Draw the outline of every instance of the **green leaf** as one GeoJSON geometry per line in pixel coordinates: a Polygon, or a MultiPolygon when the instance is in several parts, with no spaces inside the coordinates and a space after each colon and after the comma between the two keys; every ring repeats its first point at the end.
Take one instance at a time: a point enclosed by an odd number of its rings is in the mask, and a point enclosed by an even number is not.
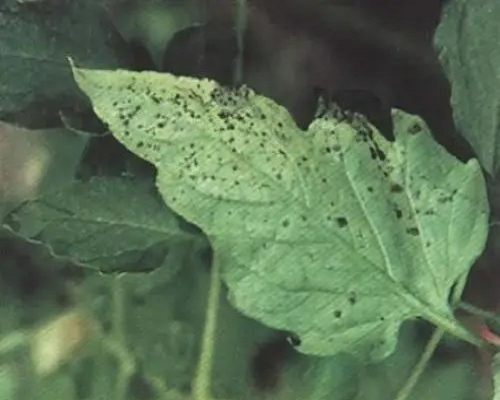
{"type": "Polygon", "coordinates": [[[17,127],[0,121],[0,222],[6,214],[24,201],[31,200],[44,193],[66,185],[73,180],[76,173],[89,138],[83,133],[76,133],[66,129],[54,129],[30,130],[17,127]]]}
{"type": "Polygon", "coordinates": [[[211,81],[175,77],[169,74],[98,71],[74,69],[76,81],[91,99],[96,112],[108,125],[116,137],[132,151],[155,165],[158,169],[157,186],[169,206],[190,221],[200,226],[209,237],[231,293],[231,301],[242,312],[272,327],[295,332],[301,338],[300,352],[318,355],[331,355],[345,351],[369,359],[379,359],[393,352],[400,323],[407,319],[422,317],[463,339],[474,342],[476,338],[456,321],[448,303],[450,291],[457,279],[465,274],[484,247],[487,233],[488,207],[481,169],[475,160],[463,165],[434,142],[421,120],[398,111],[394,115],[397,138],[395,143],[389,143],[360,116],[348,119],[336,110],[327,110],[304,132],[298,129],[285,109],[245,87],[238,90],[228,90],[211,81]]]}
{"type": "Polygon", "coordinates": [[[24,238],[38,240],[50,246],[56,255],[69,257],[76,262],[104,272],[119,271],[151,271],[167,263],[172,275],[181,265],[178,259],[180,253],[188,253],[191,245],[199,238],[181,229],[178,218],[159,199],[148,192],[152,189],[147,185],[131,180],[119,178],[96,178],[88,182],[76,182],[60,190],[51,192],[36,200],[25,204],[9,217],[13,229],[24,238]]]}
{"type": "Polygon", "coordinates": [[[58,124],[59,120],[58,113],[64,110],[67,117],[66,111],[71,111],[80,104],[75,85],[71,78],[71,71],[66,62],[68,55],[91,66],[112,68],[127,62],[120,54],[115,36],[109,26],[102,21],[103,3],[99,0],[91,0],[83,2],[46,3],[43,12],[38,12],[2,2],[0,12],[1,23],[0,28],[0,69],[1,73],[0,86],[0,117],[8,116],[10,121],[14,116],[16,121],[25,126],[43,126],[58,124]]]}
{"type": "Polygon", "coordinates": [[[434,44],[441,63],[452,87],[451,98],[454,119],[458,129],[470,143],[485,170],[493,176],[497,176],[500,169],[500,131],[498,123],[498,105],[500,97],[500,49],[498,45],[500,38],[500,26],[497,21],[500,16],[500,2],[493,0],[470,0],[462,2],[448,2],[444,7],[441,21],[434,37],[434,44]]]}

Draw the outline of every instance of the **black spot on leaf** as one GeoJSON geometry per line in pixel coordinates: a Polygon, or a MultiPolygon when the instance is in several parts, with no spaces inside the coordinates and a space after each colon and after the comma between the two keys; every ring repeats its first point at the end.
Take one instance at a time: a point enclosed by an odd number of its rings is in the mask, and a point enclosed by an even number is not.
{"type": "Polygon", "coordinates": [[[418,236],[419,234],[419,229],[416,227],[411,227],[406,230],[407,233],[413,236],[418,236]]]}
{"type": "Polygon", "coordinates": [[[390,187],[390,192],[393,193],[399,193],[403,192],[403,187],[400,185],[396,183],[392,183],[390,187]]]}
{"type": "Polygon", "coordinates": [[[423,129],[420,123],[416,122],[410,126],[408,130],[408,134],[409,133],[413,135],[419,134],[423,129]]]}
{"type": "Polygon", "coordinates": [[[348,225],[348,222],[346,218],[344,217],[338,217],[337,219],[337,223],[340,228],[342,228],[348,225]]]}

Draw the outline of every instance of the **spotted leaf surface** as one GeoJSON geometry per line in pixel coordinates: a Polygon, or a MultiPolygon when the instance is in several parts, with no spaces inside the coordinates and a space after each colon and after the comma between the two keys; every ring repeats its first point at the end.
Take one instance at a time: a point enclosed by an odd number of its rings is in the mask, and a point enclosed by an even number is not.
{"type": "Polygon", "coordinates": [[[422,317],[465,340],[474,341],[474,337],[454,319],[448,300],[453,284],[467,272],[484,247],[487,231],[488,209],[482,175],[476,160],[463,165],[434,142],[427,129],[418,118],[394,111],[397,141],[389,143],[360,116],[347,115],[332,107],[323,109],[306,133],[298,129],[284,108],[246,88],[229,90],[211,81],[176,77],[167,74],[73,69],[77,82],[90,98],[96,112],[109,126],[115,137],[132,151],[155,165],[158,171],[157,185],[166,203],[177,212],[203,229],[210,239],[230,291],[231,301],[240,311],[272,327],[293,332],[300,338],[299,350],[307,354],[330,355],[345,351],[366,359],[380,359],[394,351],[399,326],[406,319],[422,317]]]}

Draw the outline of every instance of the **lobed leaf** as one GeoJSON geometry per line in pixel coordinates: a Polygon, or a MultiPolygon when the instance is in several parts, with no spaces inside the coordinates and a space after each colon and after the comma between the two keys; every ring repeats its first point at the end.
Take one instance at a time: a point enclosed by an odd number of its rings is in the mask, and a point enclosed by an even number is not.
{"type": "Polygon", "coordinates": [[[474,342],[475,337],[456,321],[448,301],[452,287],[469,269],[484,247],[487,233],[488,207],[481,169],[475,160],[462,164],[436,144],[420,119],[395,110],[396,142],[390,143],[360,116],[349,117],[332,108],[324,110],[306,132],[299,130],[285,109],[247,88],[226,89],[213,82],[150,72],[103,71],[74,68],[74,75],[80,87],[91,99],[96,112],[109,126],[115,137],[132,151],[155,165],[158,170],[157,185],[166,203],[175,211],[202,228],[209,237],[229,288],[232,302],[242,312],[274,328],[292,331],[300,337],[299,351],[324,356],[346,351],[367,359],[382,359],[394,350],[399,326],[409,318],[422,317],[463,339],[474,342]]]}

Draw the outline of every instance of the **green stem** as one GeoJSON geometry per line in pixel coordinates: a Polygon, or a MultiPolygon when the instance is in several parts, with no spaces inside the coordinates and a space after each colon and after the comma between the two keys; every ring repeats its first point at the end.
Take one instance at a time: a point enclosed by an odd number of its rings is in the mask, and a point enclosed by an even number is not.
{"type": "Polygon", "coordinates": [[[210,283],[204,328],[202,339],[201,351],[198,366],[193,385],[193,398],[196,400],[207,400],[211,399],[211,379],[212,375],[215,338],[217,323],[217,317],[219,309],[221,286],[219,267],[217,257],[215,257],[212,267],[210,283]]]}
{"type": "Polygon", "coordinates": [[[500,316],[496,313],[490,311],[484,310],[469,303],[465,302],[460,302],[457,307],[471,314],[476,315],[485,319],[486,320],[493,322],[499,325],[500,327],[500,316]]]}
{"type": "Polygon", "coordinates": [[[444,334],[444,330],[440,329],[436,329],[428,342],[420,359],[416,366],[414,368],[411,374],[404,385],[396,396],[395,400],[406,400],[417,383],[419,378],[423,373],[436,348],[444,334]]]}

